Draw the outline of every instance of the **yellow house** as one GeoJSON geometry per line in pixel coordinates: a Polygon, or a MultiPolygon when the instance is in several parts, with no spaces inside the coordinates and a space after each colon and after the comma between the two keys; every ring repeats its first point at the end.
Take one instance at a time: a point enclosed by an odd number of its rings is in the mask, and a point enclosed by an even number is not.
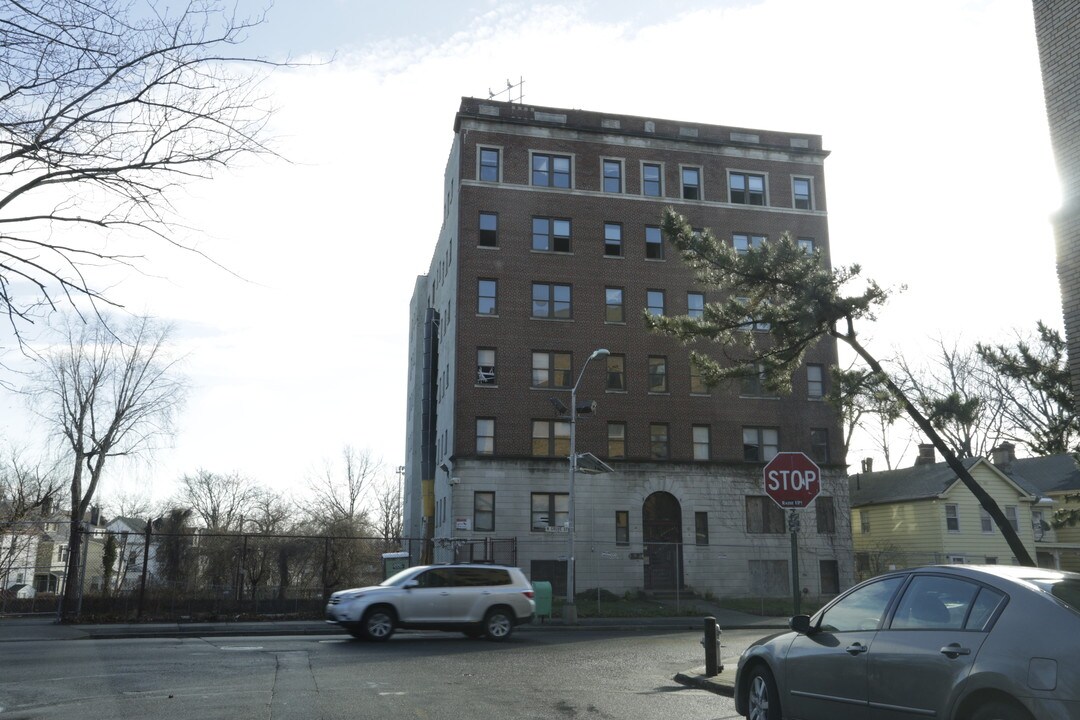
{"type": "Polygon", "coordinates": [[[1034,487],[1053,504],[1046,502],[1034,507],[1035,521],[1042,524],[1033,527],[1040,566],[1076,571],[1080,571],[1080,523],[1055,528],[1051,527],[1054,511],[1080,509],[1080,500],[1075,499],[1080,491],[1080,470],[1074,457],[1070,454],[1017,459],[1013,453],[1013,445],[1006,443],[994,451],[994,464],[1011,477],[1034,487]]]}
{"type": "MultiPolygon", "coordinates": [[[[1015,564],[1016,560],[1002,534],[978,501],[945,462],[933,463],[933,455],[924,448],[919,463],[909,468],[880,472],[860,473],[849,478],[852,518],[852,530],[857,579],[862,579],[892,569],[923,564],[958,563],[1015,564]]],[[[972,476],[995,500],[1018,533],[1032,557],[1050,560],[1037,553],[1037,544],[1055,542],[1054,531],[1045,521],[1051,514],[1052,502],[1020,475],[1011,475],[984,458],[970,458],[962,461],[972,476]]]]}

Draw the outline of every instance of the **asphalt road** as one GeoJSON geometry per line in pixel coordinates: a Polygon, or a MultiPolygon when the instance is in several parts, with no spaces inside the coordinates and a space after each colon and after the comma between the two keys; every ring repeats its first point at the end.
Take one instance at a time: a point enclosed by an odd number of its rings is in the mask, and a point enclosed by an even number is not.
{"type": "MultiPolygon", "coordinates": [[[[0,720],[105,717],[117,720],[197,720],[223,718],[231,720],[400,719],[540,718],[611,719],[678,718],[682,720],[736,718],[731,699],[674,683],[673,675],[704,662],[697,632],[594,630],[519,632],[507,643],[471,640],[457,634],[400,632],[386,644],[363,643],[344,636],[301,636],[12,642],[0,645],[0,720]]],[[[760,631],[725,633],[725,659],[733,656],[760,631]]]]}

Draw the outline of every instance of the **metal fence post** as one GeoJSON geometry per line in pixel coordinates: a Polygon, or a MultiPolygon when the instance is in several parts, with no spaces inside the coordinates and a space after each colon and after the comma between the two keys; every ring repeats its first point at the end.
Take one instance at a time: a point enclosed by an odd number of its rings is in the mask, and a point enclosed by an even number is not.
{"type": "Polygon", "coordinates": [[[137,620],[141,619],[143,613],[148,571],[148,559],[151,539],[152,523],[151,519],[147,518],[146,522],[141,574],[136,617],[137,620]]]}

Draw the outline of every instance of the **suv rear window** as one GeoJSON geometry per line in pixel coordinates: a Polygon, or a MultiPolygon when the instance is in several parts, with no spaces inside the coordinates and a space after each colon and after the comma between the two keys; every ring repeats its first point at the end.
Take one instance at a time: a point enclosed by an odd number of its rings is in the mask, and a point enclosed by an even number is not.
{"type": "Polygon", "coordinates": [[[510,574],[505,569],[477,567],[461,567],[454,568],[455,582],[456,586],[495,586],[511,584],[510,574]]]}

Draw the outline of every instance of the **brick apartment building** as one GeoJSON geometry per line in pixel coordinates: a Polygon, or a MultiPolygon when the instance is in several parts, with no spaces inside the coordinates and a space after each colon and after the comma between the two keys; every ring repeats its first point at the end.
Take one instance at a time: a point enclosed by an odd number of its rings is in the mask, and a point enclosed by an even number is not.
{"type": "Polygon", "coordinates": [[[805,451],[823,467],[822,492],[815,508],[800,511],[800,583],[810,595],[829,595],[850,584],[853,572],[848,497],[837,417],[822,398],[836,354],[835,342],[824,342],[812,350],[790,396],[768,397],[756,383],[705,388],[680,343],[645,331],[642,313],[695,314],[719,294],[698,285],[657,228],[666,205],[742,248],[789,231],[830,262],[821,137],[463,98],[454,123],[455,136],[445,173],[445,221],[427,274],[418,278],[412,299],[407,434],[405,535],[434,537],[434,560],[450,560],[465,540],[517,537],[516,561],[535,580],[551,580],[558,595],[566,583],[570,419],[556,408],[570,406],[570,389],[579,378],[578,405],[596,401],[596,410],[577,417],[576,451],[594,454],[614,472],[578,475],[575,493],[576,587],[625,591],[688,588],[721,596],[761,595],[790,596],[790,539],[784,514],[762,493],[761,466],[777,451],[805,451]],[[583,366],[601,347],[611,353],[583,366]]]}
{"type": "Polygon", "coordinates": [[[1062,206],[1053,219],[1056,242],[1057,268],[1062,297],[1064,320],[1075,403],[1080,409],[1080,5],[1074,0],[1034,0],[1033,5],[1049,128],[1062,188],[1062,206]]]}

